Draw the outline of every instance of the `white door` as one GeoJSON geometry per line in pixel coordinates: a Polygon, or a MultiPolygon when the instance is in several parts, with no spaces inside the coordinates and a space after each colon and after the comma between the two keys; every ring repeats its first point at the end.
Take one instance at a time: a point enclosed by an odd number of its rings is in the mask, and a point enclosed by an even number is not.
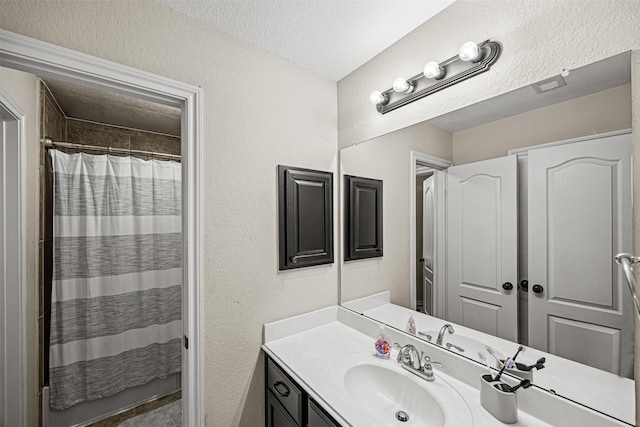
{"type": "Polygon", "coordinates": [[[529,151],[529,233],[529,346],[628,377],[633,369],[631,298],[625,286],[622,270],[615,264],[614,257],[618,252],[632,252],[631,200],[631,134],[627,134],[529,151]]]}
{"type": "Polygon", "coordinates": [[[434,177],[433,175],[423,181],[423,236],[422,265],[423,273],[422,277],[423,297],[423,307],[426,313],[430,315],[434,315],[433,306],[433,279],[434,275],[433,271],[434,247],[434,216],[435,212],[434,187],[434,177]]]}
{"type": "Polygon", "coordinates": [[[448,168],[447,184],[447,318],[453,322],[513,341],[517,341],[517,285],[517,160],[515,155],[448,168]]]}

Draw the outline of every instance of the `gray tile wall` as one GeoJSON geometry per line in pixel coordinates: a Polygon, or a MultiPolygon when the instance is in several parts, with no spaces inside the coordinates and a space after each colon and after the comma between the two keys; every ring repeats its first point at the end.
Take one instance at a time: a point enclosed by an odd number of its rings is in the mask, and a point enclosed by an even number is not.
{"type": "Polygon", "coordinates": [[[88,145],[146,151],[178,155],[180,154],[180,138],[171,136],[144,131],[113,126],[71,118],[67,118],[67,142],[88,145]]]}
{"type": "MultiPolygon", "coordinates": [[[[41,333],[38,334],[40,353],[39,374],[40,390],[48,381],[48,373],[44,368],[48,363],[48,346],[44,344],[49,340],[51,279],[52,267],[52,177],[50,162],[45,150],[41,145],[39,170],[40,178],[40,202],[39,283],[39,326],[41,333]]],[[[40,103],[39,108],[40,134],[42,138],[48,137],[58,141],[66,141],[66,116],[45,84],[40,81],[40,103]]]]}
{"type": "Polygon", "coordinates": [[[40,113],[41,137],[49,137],[56,141],[64,141],[66,137],[66,117],[64,113],[58,105],[53,96],[47,87],[43,82],[40,82],[40,113]]]}

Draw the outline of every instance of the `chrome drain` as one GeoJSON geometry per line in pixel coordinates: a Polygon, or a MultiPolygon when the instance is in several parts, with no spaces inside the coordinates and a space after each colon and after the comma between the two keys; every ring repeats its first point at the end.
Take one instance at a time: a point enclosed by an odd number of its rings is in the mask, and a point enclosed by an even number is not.
{"type": "Polygon", "coordinates": [[[398,421],[403,422],[407,422],[409,419],[409,417],[407,413],[403,411],[399,411],[396,413],[396,417],[398,421]]]}

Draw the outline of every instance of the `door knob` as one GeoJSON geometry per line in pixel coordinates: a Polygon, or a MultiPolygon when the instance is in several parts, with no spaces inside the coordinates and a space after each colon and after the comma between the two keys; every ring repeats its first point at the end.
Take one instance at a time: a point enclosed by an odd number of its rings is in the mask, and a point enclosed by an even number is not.
{"type": "Polygon", "coordinates": [[[421,258],[420,257],[419,262],[423,263],[425,259],[426,258],[421,258]]]}
{"type": "Polygon", "coordinates": [[[504,284],[503,282],[502,288],[507,291],[509,291],[513,289],[513,284],[509,282],[505,282],[504,284]]]}
{"type": "Polygon", "coordinates": [[[533,285],[532,289],[534,293],[538,294],[542,293],[544,289],[543,288],[541,285],[537,284],[533,285]]]}
{"type": "Polygon", "coordinates": [[[528,280],[524,279],[520,281],[520,288],[524,290],[525,292],[528,291],[528,280]]]}

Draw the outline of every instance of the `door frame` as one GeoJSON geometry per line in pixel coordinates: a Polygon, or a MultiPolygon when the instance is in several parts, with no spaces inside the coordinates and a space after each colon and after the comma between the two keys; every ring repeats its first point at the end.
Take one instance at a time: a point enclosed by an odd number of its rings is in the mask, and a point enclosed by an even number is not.
{"type": "Polygon", "coordinates": [[[26,289],[26,123],[26,114],[14,99],[0,88],[1,148],[2,155],[0,169],[3,180],[0,186],[0,228],[4,237],[0,254],[0,293],[3,297],[0,303],[0,352],[2,363],[0,367],[2,379],[0,383],[0,425],[25,425],[27,416],[26,289]]]}
{"type": "Polygon", "coordinates": [[[436,206],[434,220],[434,262],[435,272],[433,280],[434,298],[434,311],[433,315],[439,317],[444,315],[444,298],[445,292],[440,292],[439,286],[446,282],[446,262],[444,249],[446,244],[445,226],[446,222],[445,199],[445,187],[446,183],[444,177],[448,167],[453,166],[453,162],[417,151],[410,150],[409,185],[410,190],[409,199],[409,240],[410,250],[409,254],[410,272],[409,276],[410,296],[410,304],[413,309],[416,305],[416,290],[417,282],[415,273],[417,266],[415,254],[417,245],[416,238],[416,175],[420,167],[428,167],[434,170],[434,193],[436,206]],[[438,171],[442,172],[442,174],[435,173],[438,171]]]}
{"type": "MultiPolygon", "coordinates": [[[[203,276],[202,207],[202,192],[203,92],[201,88],[68,49],[49,43],[0,29],[0,65],[41,76],[50,77],[181,108],[182,197],[183,305],[183,333],[189,348],[182,350],[182,387],[183,425],[200,426],[204,424],[203,413],[203,381],[202,280],[203,276]]],[[[22,173],[17,186],[22,201],[26,194],[26,174],[22,173]]],[[[21,347],[26,345],[26,330],[20,334],[21,347]]],[[[23,220],[20,231],[23,236],[26,225],[23,220]]],[[[25,150],[25,141],[21,141],[20,150],[25,150]]],[[[26,388],[26,381],[18,386],[26,388]]]]}
{"type": "Polygon", "coordinates": [[[516,155],[520,158],[522,156],[527,156],[529,151],[551,147],[556,146],[582,142],[613,136],[628,134],[633,133],[631,128],[596,134],[588,135],[580,137],[563,140],[542,144],[513,149],[507,151],[507,155],[516,155]]]}

